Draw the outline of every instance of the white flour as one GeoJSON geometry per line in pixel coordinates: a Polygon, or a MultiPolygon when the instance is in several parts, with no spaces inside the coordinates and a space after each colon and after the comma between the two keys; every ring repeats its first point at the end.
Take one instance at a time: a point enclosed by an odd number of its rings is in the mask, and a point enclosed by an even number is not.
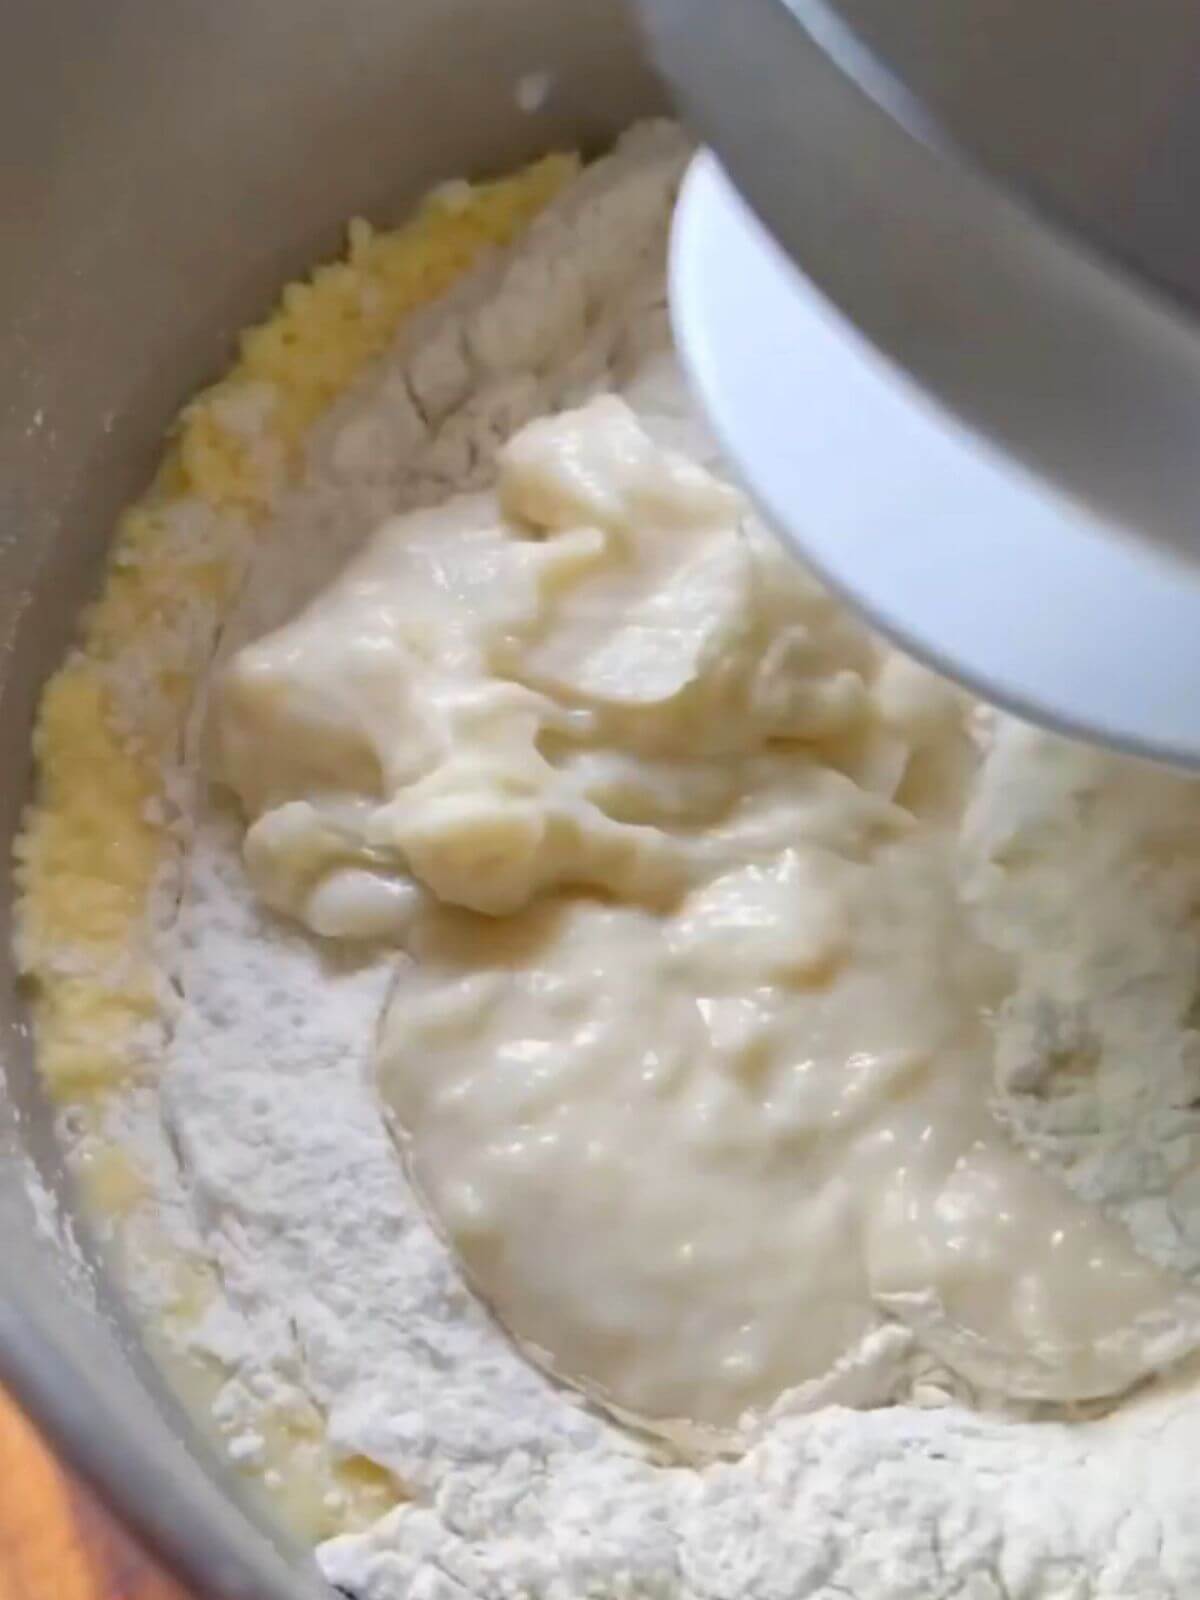
{"type": "MultiPolygon", "coordinates": [[[[376,1106],[367,1063],[396,958],[322,946],[262,911],[243,877],[240,822],[215,799],[200,797],[170,960],[182,995],[161,1092],[162,1111],[187,1192],[172,1214],[181,1237],[195,1229],[224,1286],[192,1341],[230,1371],[215,1411],[240,1460],[261,1457],[268,1421],[322,1417],[335,1450],[382,1464],[410,1497],[367,1533],[330,1540],[319,1553],[329,1578],[364,1600],[694,1596],[698,1600],[937,1600],[1168,1599],[1200,1590],[1200,1539],[1189,1477],[1200,1448],[1200,1402],[1181,1379],[1105,1420],[1050,1423],[979,1414],[916,1361],[906,1334],[889,1328],[829,1395],[850,1402],[904,1395],[904,1405],[774,1418],[741,1460],[696,1470],[667,1464],[526,1365],[471,1296],[410,1194],[376,1106]]],[[[528,417],[629,379],[660,437],[712,456],[680,411],[666,350],[661,251],[681,150],[670,133],[641,133],[552,207],[501,267],[481,274],[406,335],[402,345],[315,433],[305,483],[285,501],[222,649],[287,617],[384,515],[486,480],[496,444],[528,417]]],[[[1139,1015],[1097,932],[1044,973],[1032,949],[1038,926],[1010,936],[1020,983],[998,1038],[1007,1119],[1085,1194],[1115,1208],[1159,1260],[1200,1267],[1200,1232],[1187,1226],[1195,1098],[1195,1043],[1187,1013],[1200,946],[1176,941],[1191,908],[1135,867],[1131,846],[1121,895],[1143,894],[1150,935],[1169,937],[1184,987],[1151,995],[1156,1033],[1121,1033],[1139,1015]],[[1088,1047],[1061,1095],[1026,1060],[1037,1048],[1061,1074],[1099,977],[1107,973],[1106,1049],[1088,1047]]],[[[995,862],[1005,824],[984,789],[965,852],[981,919],[1001,916],[1013,893],[995,862]]],[[[1089,926],[1085,907],[1050,933],[1060,952],[1089,926]]],[[[153,1139],[153,1108],[145,1101],[126,1112],[153,1139]]],[[[1052,871],[1035,847],[1020,858],[1052,871]]]]}
{"type": "Polygon", "coordinates": [[[1200,1035],[1196,1034],[1200,947],[1200,809],[1195,781],[1098,750],[1083,749],[1006,720],[983,771],[964,831],[968,890],[977,897],[988,936],[1016,957],[1018,978],[1001,1020],[996,1064],[1002,1116],[1020,1142],[1063,1172],[1072,1189],[1121,1218],[1146,1256],[1194,1275],[1200,1268],[1200,1184],[1196,1137],[1200,1129],[1200,1035]],[[1016,861],[1005,879],[995,863],[1016,861]]]}

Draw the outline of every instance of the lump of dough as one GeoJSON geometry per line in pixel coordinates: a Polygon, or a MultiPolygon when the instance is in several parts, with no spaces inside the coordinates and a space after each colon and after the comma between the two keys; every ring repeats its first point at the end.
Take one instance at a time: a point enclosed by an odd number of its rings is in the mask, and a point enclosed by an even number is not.
{"type": "Polygon", "coordinates": [[[671,1431],[682,1421],[727,1437],[786,1393],[818,1388],[887,1313],[906,1322],[953,1371],[1012,1397],[1072,1400],[1117,1393],[1198,1342],[1200,1296],[1137,1255],[1121,1230],[1071,1197],[1011,1146],[988,1112],[990,1043],[982,1019],[995,982],[990,957],[970,941],[928,839],[901,839],[864,864],[804,845],[801,814],[793,850],[719,875],[665,916],[632,906],[557,899],[496,923],[447,912],[422,920],[382,1031],[377,1067],[381,1090],[415,1183],[478,1290],[533,1358],[615,1409],[671,1431]]]}
{"type": "Polygon", "coordinates": [[[679,898],[701,865],[697,828],[721,819],[743,786],[737,771],[785,739],[810,744],[847,735],[867,717],[874,646],[776,554],[739,493],[684,456],[656,444],[621,399],[604,395],[578,410],[529,424],[501,451],[497,490],[386,522],[332,585],[288,625],[240,650],[221,673],[212,707],[212,772],[237,793],[251,823],[245,856],[252,879],[269,904],[337,937],[399,937],[413,902],[398,885],[486,915],[508,915],[560,886],[589,888],[658,908],[679,898]],[[708,796],[680,828],[679,787],[708,796]]]}
{"type": "MultiPolygon", "coordinates": [[[[497,490],[389,521],[304,614],[235,655],[216,689],[213,767],[246,809],[246,868],[265,901],[328,938],[393,938],[411,951],[382,1033],[377,1067],[383,1098],[417,1186],[477,1287],[535,1359],[625,1414],[725,1437],[786,1394],[817,1395],[890,1316],[965,1378],[1018,1397],[1069,1400],[1116,1393],[1197,1342],[1200,1307],[1185,1283],[1136,1255],[1125,1232],[1072,1197],[1013,1148],[989,1111],[993,1040],[988,1028],[1023,953],[988,937],[982,898],[964,910],[952,847],[974,751],[964,697],[876,645],[768,536],[735,489],[658,441],[612,396],[524,428],[500,455],[497,490]]],[[[984,877],[1025,847],[979,822],[984,877]]]]}

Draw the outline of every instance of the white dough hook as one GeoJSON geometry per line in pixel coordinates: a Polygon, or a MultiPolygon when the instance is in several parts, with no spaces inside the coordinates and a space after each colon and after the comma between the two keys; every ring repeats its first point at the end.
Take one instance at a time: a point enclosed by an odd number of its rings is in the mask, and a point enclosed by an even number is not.
{"type": "Polygon", "coordinates": [[[1089,0],[1052,0],[1037,9],[994,0],[917,0],[902,9],[880,0],[748,0],[641,0],[654,42],[685,109],[716,151],[698,157],[683,187],[672,246],[671,306],[681,355],[724,448],[775,527],[832,586],[911,652],[1027,718],[1159,760],[1200,766],[1200,201],[1200,9],[1178,0],[1096,10],[1089,0]],[[1103,100],[1123,80],[1124,101],[1103,100]]]}

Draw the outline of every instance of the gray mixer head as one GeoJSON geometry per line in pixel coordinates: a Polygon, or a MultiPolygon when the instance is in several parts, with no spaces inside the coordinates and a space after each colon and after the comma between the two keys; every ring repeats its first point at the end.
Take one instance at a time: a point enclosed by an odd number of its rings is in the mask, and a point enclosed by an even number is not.
{"type": "Polygon", "coordinates": [[[702,163],[686,186],[675,242],[674,306],[682,348],[721,437],[775,523],[831,581],[916,653],[1031,716],[1158,757],[1200,763],[1200,486],[1200,7],[1182,0],[717,0],[639,0],[656,55],[691,121],[721,159],[702,163]]]}

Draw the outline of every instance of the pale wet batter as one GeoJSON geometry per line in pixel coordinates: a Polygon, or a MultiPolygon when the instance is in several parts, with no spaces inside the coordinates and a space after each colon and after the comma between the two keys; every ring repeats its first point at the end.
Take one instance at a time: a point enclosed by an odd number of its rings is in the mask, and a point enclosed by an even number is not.
{"type": "Polygon", "coordinates": [[[212,731],[214,769],[250,812],[246,864],[263,899],[327,937],[396,939],[408,952],[378,1043],[378,1084],[420,1192],[481,1293],[533,1358],[623,1413],[695,1440],[718,1439],[788,1397],[808,1400],[892,1318],[959,1376],[1012,1398],[1072,1401],[1119,1393],[1198,1342],[1200,1297],[1015,1149],[991,1113],[991,1012],[1013,981],[1008,954],[980,936],[957,888],[956,839],[977,757],[965,698],[869,638],[777,551],[740,494],[693,459],[656,441],[622,400],[609,396],[523,429],[501,453],[496,489],[388,522],[300,617],[236,655],[219,688],[212,731]]]}

